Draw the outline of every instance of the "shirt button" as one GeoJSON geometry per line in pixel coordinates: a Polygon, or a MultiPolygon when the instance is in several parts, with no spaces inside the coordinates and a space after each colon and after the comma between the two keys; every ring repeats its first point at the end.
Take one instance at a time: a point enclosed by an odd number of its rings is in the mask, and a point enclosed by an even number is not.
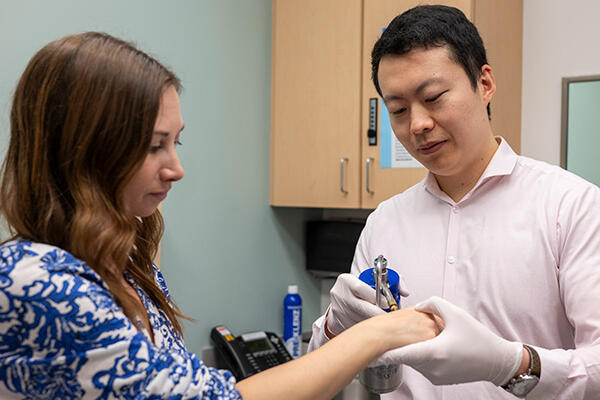
{"type": "Polygon", "coordinates": [[[458,213],[459,209],[458,207],[452,207],[453,214],[454,213],[458,213]]]}
{"type": "Polygon", "coordinates": [[[447,258],[447,262],[451,264],[455,263],[456,259],[454,256],[448,256],[447,258]]]}

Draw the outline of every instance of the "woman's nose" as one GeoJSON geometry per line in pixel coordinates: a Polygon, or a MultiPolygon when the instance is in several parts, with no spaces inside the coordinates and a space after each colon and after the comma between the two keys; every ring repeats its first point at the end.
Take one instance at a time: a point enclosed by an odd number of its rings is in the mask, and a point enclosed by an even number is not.
{"type": "Polygon", "coordinates": [[[161,169],[161,179],[165,181],[171,181],[173,182],[182,179],[184,175],[184,171],[182,166],[176,153],[171,158],[166,166],[161,169]]]}

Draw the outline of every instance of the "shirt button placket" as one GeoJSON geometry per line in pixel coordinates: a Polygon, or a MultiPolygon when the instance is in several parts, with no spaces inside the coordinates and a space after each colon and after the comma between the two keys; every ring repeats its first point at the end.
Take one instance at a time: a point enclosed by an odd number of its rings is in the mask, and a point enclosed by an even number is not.
{"type": "Polygon", "coordinates": [[[449,218],[447,236],[447,240],[444,269],[445,269],[443,289],[443,297],[452,302],[455,298],[456,276],[456,266],[458,259],[457,248],[458,250],[458,239],[460,223],[460,208],[452,205],[449,214],[449,218]]]}

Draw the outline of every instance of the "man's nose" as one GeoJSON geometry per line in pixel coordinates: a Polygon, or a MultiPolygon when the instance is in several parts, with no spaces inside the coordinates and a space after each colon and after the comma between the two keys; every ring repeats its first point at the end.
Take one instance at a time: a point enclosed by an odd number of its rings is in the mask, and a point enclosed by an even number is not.
{"type": "Polygon", "coordinates": [[[427,110],[421,107],[414,107],[411,109],[410,130],[411,134],[419,134],[426,133],[432,130],[434,126],[434,122],[427,110]]]}

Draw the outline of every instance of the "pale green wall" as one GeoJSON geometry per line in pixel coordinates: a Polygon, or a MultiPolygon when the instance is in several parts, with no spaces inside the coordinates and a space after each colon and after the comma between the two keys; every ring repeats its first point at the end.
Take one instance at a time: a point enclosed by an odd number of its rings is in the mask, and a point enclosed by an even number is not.
{"type": "Polygon", "coordinates": [[[600,164],[598,153],[600,146],[600,114],[598,110],[600,103],[600,81],[593,81],[589,82],[570,82],[569,87],[568,123],[567,158],[567,169],[577,174],[587,180],[600,186],[600,164]]]}
{"type": "Polygon", "coordinates": [[[236,333],[248,330],[266,329],[281,333],[282,301],[288,284],[298,284],[305,303],[304,329],[308,329],[319,311],[319,284],[304,271],[303,240],[303,220],[319,216],[316,210],[272,209],[268,204],[269,180],[269,132],[271,9],[270,0],[110,1],[92,1],[0,0],[0,149],[3,155],[7,142],[10,95],[29,58],[44,44],[63,35],[89,30],[101,30],[134,42],[172,68],[182,80],[185,88],[181,98],[185,128],[180,156],[186,172],[184,180],[176,185],[163,206],[167,227],[163,242],[162,267],[172,294],[184,312],[198,322],[185,324],[186,341],[190,350],[198,353],[209,344],[209,328],[224,322],[236,333]]]}

